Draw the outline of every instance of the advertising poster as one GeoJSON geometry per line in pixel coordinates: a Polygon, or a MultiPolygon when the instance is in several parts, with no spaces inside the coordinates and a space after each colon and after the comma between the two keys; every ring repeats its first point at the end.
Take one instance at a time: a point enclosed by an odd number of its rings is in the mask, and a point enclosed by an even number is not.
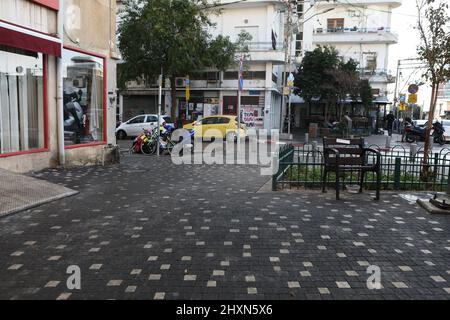
{"type": "Polygon", "coordinates": [[[242,109],[243,111],[242,116],[242,120],[245,125],[250,128],[256,128],[258,129],[263,128],[263,119],[262,108],[258,107],[259,106],[244,105],[242,109]]]}

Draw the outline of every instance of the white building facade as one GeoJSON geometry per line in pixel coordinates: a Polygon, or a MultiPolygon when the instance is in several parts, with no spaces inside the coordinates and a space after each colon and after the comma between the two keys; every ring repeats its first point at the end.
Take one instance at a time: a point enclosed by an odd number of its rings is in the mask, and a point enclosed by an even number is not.
{"type": "Polygon", "coordinates": [[[314,47],[321,45],[333,45],[346,60],[351,58],[358,62],[362,78],[368,79],[374,91],[374,96],[387,96],[388,90],[387,86],[395,80],[390,74],[388,68],[389,46],[398,42],[398,37],[391,29],[392,9],[397,8],[402,4],[402,0],[334,0],[326,1],[316,1],[314,8],[315,12],[320,13],[333,8],[333,10],[317,16],[313,23],[313,35],[312,39],[314,47]]]}

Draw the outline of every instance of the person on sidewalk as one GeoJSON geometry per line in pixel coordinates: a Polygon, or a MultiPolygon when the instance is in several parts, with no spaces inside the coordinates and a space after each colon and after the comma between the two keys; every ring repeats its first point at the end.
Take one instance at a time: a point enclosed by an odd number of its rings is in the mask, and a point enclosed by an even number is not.
{"type": "Polygon", "coordinates": [[[392,136],[393,125],[395,118],[392,111],[387,115],[386,114],[385,121],[386,125],[387,123],[387,128],[389,136],[392,136]]]}

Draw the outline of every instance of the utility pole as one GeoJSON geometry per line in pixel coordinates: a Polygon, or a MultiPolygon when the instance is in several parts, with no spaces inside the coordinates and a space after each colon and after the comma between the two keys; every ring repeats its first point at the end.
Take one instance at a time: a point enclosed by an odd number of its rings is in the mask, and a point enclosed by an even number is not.
{"type": "MultiPolygon", "coordinates": [[[[398,84],[400,69],[401,60],[399,58],[397,66],[396,78],[394,96],[394,109],[396,113],[396,117],[398,120],[399,112],[397,107],[398,93],[398,84]]],[[[378,119],[377,120],[378,122],[378,119]]]]}
{"type": "Polygon", "coordinates": [[[159,77],[159,81],[158,100],[158,112],[157,135],[157,155],[160,156],[160,130],[161,114],[162,94],[163,74],[163,68],[161,68],[161,73],[159,77]]]}
{"type": "Polygon", "coordinates": [[[285,94],[284,89],[287,83],[287,77],[288,67],[290,69],[291,60],[290,53],[291,44],[292,36],[292,18],[293,8],[292,3],[295,1],[289,0],[285,0],[287,8],[287,13],[285,31],[285,63],[283,72],[282,85],[282,98],[280,114],[280,133],[283,133],[284,125],[284,113],[286,101],[285,100],[285,94]]]}

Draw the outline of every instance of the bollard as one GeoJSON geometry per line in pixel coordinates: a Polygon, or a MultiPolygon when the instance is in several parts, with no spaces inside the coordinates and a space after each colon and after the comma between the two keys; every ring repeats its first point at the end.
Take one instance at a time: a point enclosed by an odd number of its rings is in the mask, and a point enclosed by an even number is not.
{"type": "Polygon", "coordinates": [[[386,136],[386,142],[385,146],[386,148],[390,148],[391,142],[392,137],[390,136],[386,136]]]}
{"type": "Polygon", "coordinates": [[[308,144],[309,142],[309,133],[305,133],[305,144],[308,144]]]}
{"type": "Polygon", "coordinates": [[[317,141],[314,141],[310,144],[312,144],[312,150],[315,151],[317,150],[317,141]]]}
{"type": "Polygon", "coordinates": [[[401,169],[401,159],[400,157],[396,157],[395,159],[394,178],[394,190],[399,190],[400,188],[401,169]]]}

